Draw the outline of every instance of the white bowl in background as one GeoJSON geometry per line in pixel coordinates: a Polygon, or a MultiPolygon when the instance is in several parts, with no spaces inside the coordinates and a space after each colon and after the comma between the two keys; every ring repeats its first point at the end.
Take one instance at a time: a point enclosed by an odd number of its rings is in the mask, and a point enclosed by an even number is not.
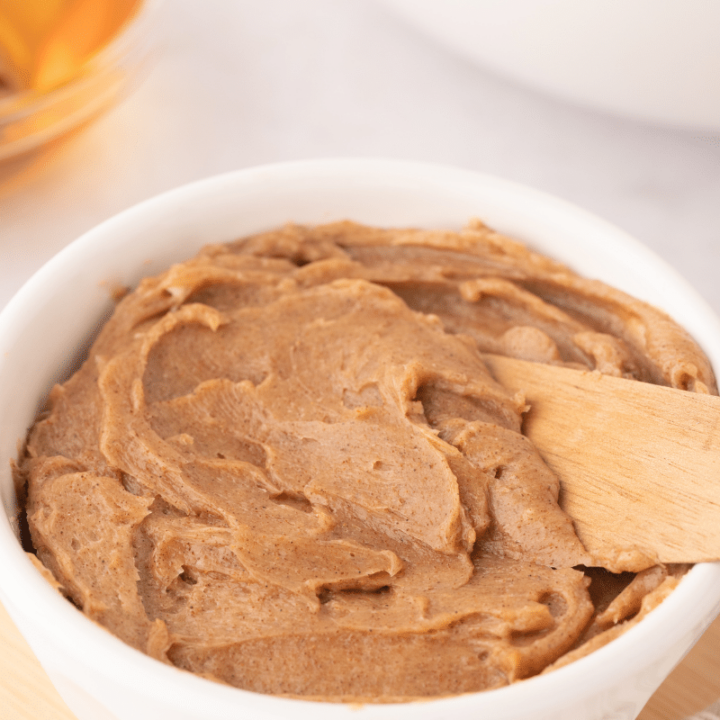
{"type": "Polygon", "coordinates": [[[347,218],[384,226],[460,227],[473,215],[590,275],[630,291],[668,311],[698,339],[716,367],[720,367],[720,322],[675,271],[622,231],[565,202],[513,183],[457,169],[396,161],[339,159],[273,165],[235,172],[189,185],[145,202],[105,222],[70,245],[35,274],[0,314],[0,492],[4,511],[0,517],[0,598],[78,720],[263,720],[292,717],[298,720],[428,720],[432,718],[525,720],[530,712],[534,720],[631,720],[720,610],[720,564],[695,565],[668,599],[639,624],[597,652],[556,671],[502,689],[441,700],[393,705],[354,706],[283,699],[242,691],[197,677],[156,661],[126,645],[80,613],[44,580],[20,548],[15,532],[16,498],[9,466],[53,383],[68,376],[99,324],[112,309],[111,290],[117,285],[135,285],[143,275],[159,272],[172,263],[192,256],[200,246],[276,227],[288,221],[318,223],[347,218]]]}
{"type": "Polygon", "coordinates": [[[535,88],[589,107],[646,121],[720,132],[720,2],[711,0],[384,0],[386,4],[427,34],[483,66],[535,88]]]}

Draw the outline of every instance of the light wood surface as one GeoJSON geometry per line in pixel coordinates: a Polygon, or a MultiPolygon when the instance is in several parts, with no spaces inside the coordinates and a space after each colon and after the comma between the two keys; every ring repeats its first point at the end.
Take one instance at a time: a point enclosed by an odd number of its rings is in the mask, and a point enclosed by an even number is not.
{"type": "Polygon", "coordinates": [[[0,605],[0,719],[5,720],[76,720],[75,715],[71,713],[54,688],[36,658],[10,618],[2,605],[0,605]]]}
{"type": "Polygon", "coordinates": [[[720,397],[691,393],[604,375],[489,355],[487,361],[496,379],[511,390],[523,390],[531,408],[525,417],[523,430],[561,481],[561,505],[574,520],[577,533],[586,548],[600,558],[611,548],[625,547],[655,550],[660,562],[671,563],[712,561],[720,558],[720,397]]]}
{"type": "MultiPolygon", "coordinates": [[[[0,719],[5,720],[76,720],[52,686],[38,662],[1,605],[0,606],[0,719]]],[[[714,623],[682,662],[664,682],[641,713],[638,720],[679,720],[707,706],[720,696],[720,618],[714,623]]]]}

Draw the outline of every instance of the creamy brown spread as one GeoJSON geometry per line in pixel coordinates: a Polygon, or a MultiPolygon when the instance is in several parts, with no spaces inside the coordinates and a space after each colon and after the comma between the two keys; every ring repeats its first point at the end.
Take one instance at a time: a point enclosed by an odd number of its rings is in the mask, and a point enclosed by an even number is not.
{"type": "Polygon", "coordinates": [[[77,374],[52,392],[48,413],[31,430],[21,468],[28,480],[28,519],[36,553],[65,592],[87,615],[136,648],[184,669],[246,689],[281,695],[348,701],[396,701],[496,688],[556,666],[608,640],[664,598],[683,568],[653,568],[633,577],[597,569],[558,504],[558,482],[520,431],[525,402],[496,383],[483,364],[482,352],[501,353],[705,392],[717,392],[709,362],[686,332],[661,312],[597,281],[588,280],[474,221],[462,232],[375,229],[346,222],[311,228],[294,226],[203,250],[197,257],[144,281],[120,302],[77,374]]]}

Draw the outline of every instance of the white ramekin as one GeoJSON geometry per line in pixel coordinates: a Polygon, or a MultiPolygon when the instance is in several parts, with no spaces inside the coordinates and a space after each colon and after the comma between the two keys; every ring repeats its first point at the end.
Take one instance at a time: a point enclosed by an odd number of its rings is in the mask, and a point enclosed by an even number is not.
{"type": "Polygon", "coordinates": [[[204,243],[229,240],[289,222],[316,223],[348,218],[371,224],[460,228],[470,217],[479,217],[494,226],[567,263],[586,275],[603,279],[665,309],[697,338],[716,367],[720,367],[720,322],[693,290],[666,264],[622,231],[567,203],[513,183],[457,169],[396,161],[340,159],[272,165],[231,173],[186,186],[143,203],[103,223],[67,247],[33,276],[0,314],[0,492],[4,509],[0,524],[0,599],[40,660],[64,699],[80,720],[196,720],[292,718],[299,720],[416,720],[434,718],[513,720],[628,720],[635,718],[649,697],[720,610],[720,564],[695,565],[671,596],[642,622],[606,647],[560,670],[498,690],[436,701],[360,707],[286,700],[233,689],[161,664],[130,648],[85,617],[51,588],[23,553],[15,534],[16,499],[9,465],[53,383],[68,376],[112,306],[111,294],[116,285],[135,285],[140,278],[190,256],[204,243]]]}

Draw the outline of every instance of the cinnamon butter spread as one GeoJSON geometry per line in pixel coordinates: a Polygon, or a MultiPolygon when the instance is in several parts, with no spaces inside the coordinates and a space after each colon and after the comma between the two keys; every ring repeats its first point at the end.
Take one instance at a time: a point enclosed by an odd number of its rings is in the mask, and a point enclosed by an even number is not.
{"type": "Polygon", "coordinates": [[[644,615],[671,590],[683,568],[659,567],[621,576],[596,567],[558,505],[558,482],[520,431],[525,401],[496,384],[483,363],[483,351],[572,366],[703,392],[717,392],[709,363],[689,336],[663,313],[597,281],[589,280],[474,221],[463,231],[384,230],[345,222],[316,227],[291,226],[224,245],[207,247],[195,258],[145,280],[121,301],[75,376],[52,391],[48,410],[30,432],[20,470],[28,482],[27,517],[36,554],[65,594],[87,615],[134,647],[175,666],[242,688],[277,695],[340,701],[389,702],[496,688],[556,666],[598,646],[644,615]]]}

